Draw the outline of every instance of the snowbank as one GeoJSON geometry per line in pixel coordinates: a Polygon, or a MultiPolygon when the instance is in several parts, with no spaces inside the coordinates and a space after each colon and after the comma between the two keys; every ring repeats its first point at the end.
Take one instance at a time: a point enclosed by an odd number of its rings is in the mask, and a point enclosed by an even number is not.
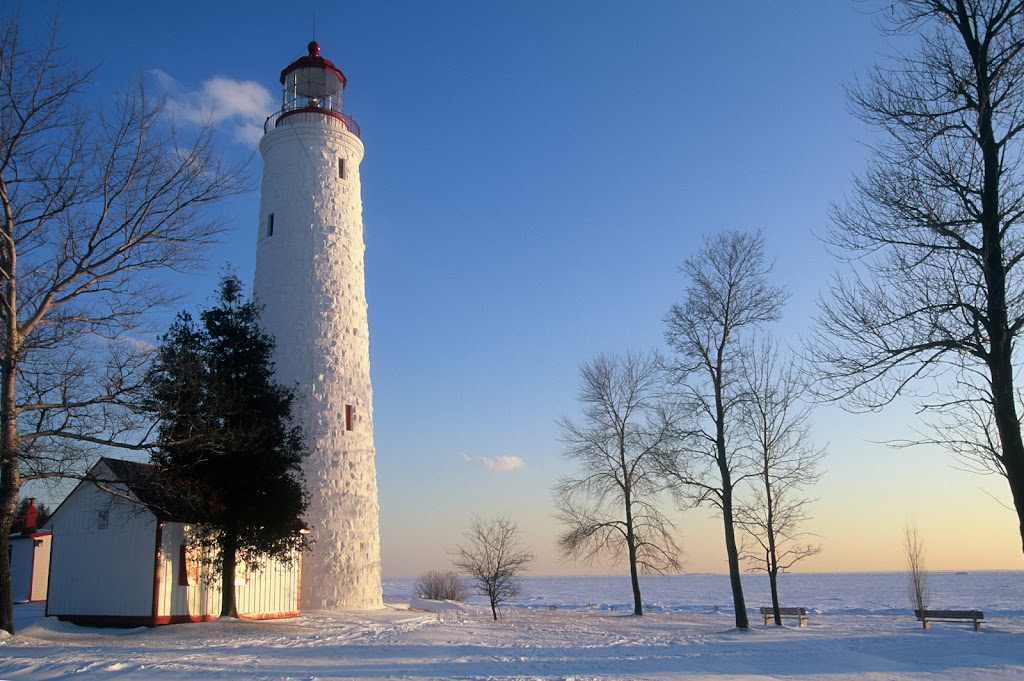
{"type": "MultiPolygon", "coordinates": [[[[266,621],[219,621],[133,630],[75,627],[44,618],[39,603],[14,606],[19,635],[0,638],[0,679],[170,681],[200,678],[233,681],[256,679],[534,679],[550,681],[578,678],[611,680],[685,678],[689,681],[707,681],[797,678],[801,681],[1006,681],[1024,678],[1024,616],[1001,614],[1022,611],[1024,573],[950,579],[950,589],[936,589],[943,600],[958,598],[984,607],[987,620],[976,634],[970,624],[938,623],[926,632],[911,615],[896,612],[898,579],[814,577],[801,589],[791,580],[787,594],[813,609],[808,628],[763,626],[757,616],[749,633],[734,629],[732,613],[706,606],[719,603],[718,589],[728,590],[728,577],[670,580],[702,589],[667,587],[651,596],[666,606],[637,618],[618,608],[599,609],[587,600],[614,605],[614,594],[597,592],[594,581],[530,579],[521,601],[506,608],[497,623],[483,606],[422,602],[423,612],[400,607],[344,612],[307,612],[297,619],[266,621]],[[1007,587],[998,594],[982,590],[981,585],[1007,587]]],[[[749,603],[759,605],[763,596],[751,588],[749,603]]]]}
{"type": "Polygon", "coordinates": [[[467,606],[456,601],[448,600],[440,600],[426,599],[414,597],[410,600],[409,609],[438,613],[454,611],[459,612],[469,612],[470,610],[467,606]]]}

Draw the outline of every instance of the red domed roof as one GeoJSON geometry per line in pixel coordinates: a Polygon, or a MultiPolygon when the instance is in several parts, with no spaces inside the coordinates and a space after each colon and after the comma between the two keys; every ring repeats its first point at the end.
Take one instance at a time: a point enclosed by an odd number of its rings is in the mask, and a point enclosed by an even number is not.
{"type": "Polygon", "coordinates": [[[311,41],[307,46],[309,55],[296,60],[286,67],[280,74],[280,83],[283,85],[288,74],[298,69],[307,68],[317,68],[332,72],[339,78],[343,88],[346,86],[347,79],[341,70],[336,67],[331,61],[320,56],[320,44],[315,41],[311,41]]]}

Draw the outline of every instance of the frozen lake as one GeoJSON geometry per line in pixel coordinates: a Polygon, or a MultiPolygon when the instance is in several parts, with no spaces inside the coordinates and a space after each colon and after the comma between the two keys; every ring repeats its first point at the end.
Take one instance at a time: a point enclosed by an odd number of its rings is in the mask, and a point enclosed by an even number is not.
{"type": "MultiPolygon", "coordinates": [[[[779,576],[780,605],[805,607],[816,613],[826,615],[872,614],[911,615],[905,572],[886,573],[793,573],[779,576]]],[[[1024,571],[929,572],[930,606],[937,609],[981,609],[987,617],[1024,616],[1024,571]]],[[[632,596],[628,576],[602,577],[523,577],[523,593],[510,607],[573,610],[632,611],[632,596]]],[[[694,613],[733,612],[728,576],[723,574],[641,576],[641,590],[646,609],[651,612],[681,612],[694,613]]],[[[749,611],[771,604],[768,576],[750,574],[743,577],[745,600],[749,611]]],[[[408,602],[412,595],[414,579],[384,579],[384,602],[408,602]]],[[[477,596],[470,603],[483,603],[477,596]]]]}

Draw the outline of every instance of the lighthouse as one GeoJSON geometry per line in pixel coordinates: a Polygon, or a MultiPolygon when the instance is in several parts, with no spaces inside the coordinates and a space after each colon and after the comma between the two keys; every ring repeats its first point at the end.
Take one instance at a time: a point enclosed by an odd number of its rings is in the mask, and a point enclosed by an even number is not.
{"type": "Polygon", "coordinates": [[[303,465],[310,500],[307,522],[311,527],[312,550],[303,556],[301,599],[305,610],[379,607],[382,603],[378,512],[369,363],[369,337],[365,289],[360,164],[364,152],[357,123],[343,111],[342,101],[347,79],[341,70],[320,54],[320,45],[315,41],[308,44],[308,53],[281,71],[282,109],[268,118],[259,148],[264,163],[257,240],[254,297],[263,308],[262,325],[276,339],[275,370],[278,383],[297,389],[293,416],[302,426],[310,454],[303,465]]]}

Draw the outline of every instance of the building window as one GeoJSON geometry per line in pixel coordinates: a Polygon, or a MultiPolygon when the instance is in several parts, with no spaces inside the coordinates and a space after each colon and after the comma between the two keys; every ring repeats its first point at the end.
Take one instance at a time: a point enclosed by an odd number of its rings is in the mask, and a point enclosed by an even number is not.
{"type": "Polygon", "coordinates": [[[347,431],[353,431],[354,427],[355,409],[353,405],[345,404],[345,422],[347,431]]]}
{"type": "Polygon", "coordinates": [[[97,518],[97,525],[98,529],[107,529],[109,522],[109,509],[102,509],[98,511],[97,518]]]}
{"type": "Polygon", "coordinates": [[[197,548],[181,544],[179,558],[179,577],[178,584],[181,586],[196,586],[199,582],[200,562],[197,548]]]}
{"type": "Polygon", "coordinates": [[[340,179],[347,179],[347,172],[345,159],[338,157],[338,175],[340,179]]]}
{"type": "Polygon", "coordinates": [[[274,230],[274,213],[270,213],[268,216],[267,227],[267,237],[273,236],[274,230]]]}

